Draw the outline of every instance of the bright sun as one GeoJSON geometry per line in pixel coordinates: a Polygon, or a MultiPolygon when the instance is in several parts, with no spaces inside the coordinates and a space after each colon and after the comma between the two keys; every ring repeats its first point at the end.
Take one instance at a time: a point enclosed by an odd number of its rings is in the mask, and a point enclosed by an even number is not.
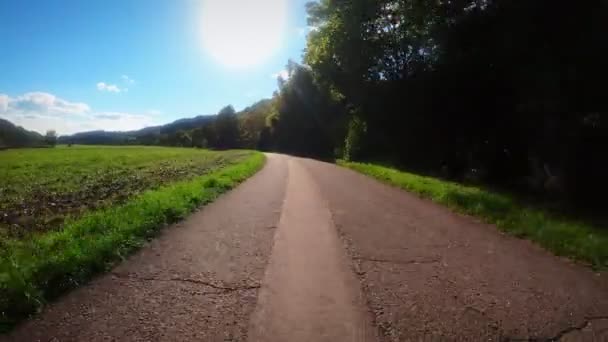
{"type": "Polygon", "coordinates": [[[224,65],[231,67],[246,67],[258,64],[273,55],[282,43],[283,38],[287,23],[287,0],[264,0],[260,1],[244,0],[205,0],[203,7],[202,25],[204,46],[208,53],[224,65]]]}

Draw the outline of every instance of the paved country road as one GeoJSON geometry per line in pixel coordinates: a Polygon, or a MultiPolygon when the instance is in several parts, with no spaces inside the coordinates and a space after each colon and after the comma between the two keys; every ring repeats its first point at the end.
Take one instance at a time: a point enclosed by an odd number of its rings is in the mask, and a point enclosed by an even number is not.
{"type": "Polygon", "coordinates": [[[529,242],[503,235],[493,227],[453,213],[434,204],[334,165],[305,159],[269,154],[265,168],[243,184],[163,233],[160,237],[110,272],[59,299],[36,318],[22,324],[0,340],[21,341],[411,341],[429,340],[464,341],[608,341],[608,278],[588,268],[554,256],[529,242]]]}

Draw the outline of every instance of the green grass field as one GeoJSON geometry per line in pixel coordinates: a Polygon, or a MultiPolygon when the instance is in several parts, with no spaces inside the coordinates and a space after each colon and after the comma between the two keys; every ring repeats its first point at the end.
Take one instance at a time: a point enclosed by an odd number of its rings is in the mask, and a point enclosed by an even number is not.
{"type": "Polygon", "coordinates": [[[577,260],[589,263],[594,267],[603,269],[608,267],[608,230],[599,228],[583,222],[579,222],[566,218],[557,217],[542,210],[522,205],[513,198],[507,195],[489,191],[481,188],[459,184],[434,178],[422,176],[382,166],[371,164],[338,161],[339,164],[375,178],[379,180],[417,194],[422,197],[444,205],[458,212],[482,218],[486,222],[494,224],[500,229],[516,236],[532,240],[556,254],[570,257],[577,260]]]}
{"type": "Polygon", "coordinates": [[[208,202],[257,172],[265,164],[262,153],[246,151],[226,151],[220,152],[192,149],[152,147],[59,147],[54,149],[27,149],[0,151],[0,309],[0,330],[6,329],[20,319],[36,311],[52,298],[87,281],[92,275],[105,270],[140,246],[161,228],[184,217],[200,205],[208,202]]]}
{"type": "Polygon", "coordinates": [[[0,153],[0,198],[4,198],[0,205],[0,231],[13,237],[35,232],[48,231],[59,227],[66,217],[76,217],[90,210],[120,203],[141,192],[179,180],[185,180],[238,161],[249,152],[234,151],[221,153],[201,150],[149,147],[83,147],[70,148],[9,150],[0,153]]]}

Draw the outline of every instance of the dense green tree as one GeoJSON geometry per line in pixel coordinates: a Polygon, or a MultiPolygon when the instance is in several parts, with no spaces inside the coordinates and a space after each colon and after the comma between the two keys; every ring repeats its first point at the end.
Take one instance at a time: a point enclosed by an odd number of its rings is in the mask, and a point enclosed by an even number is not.
{"type": "Polygon", "coordinates": [[[218,114],[214,124],[215,125],[216,139],[215,144],[211,146],[221,149],[226,149],[237,148],[239,143],[239,125],[236,113],[233,107],[229,105],[223,108],[218,114]]]}
{"type": "Polygon", "coordinates": [[[47,130],[47,131],[45,135],[45,143],[50,146],[54,147],[56,145],[57,141],[57,135],[55,130],[47,130]]]}
{"type": "Polygon", "coordinates": [[[288,153],[329,158],[333,156],[335,149],[343,142],[343,135],[339,132],[343,125],[344,112],[335,99],[332,98],[331,93],[315,81],[312,73],[309,68],[290,61],[287,66],[288,74],[288,79],[281,82],[281,88],[274,101],[274,108],[269,119],[272,133],[274,148],[288,153]]]}
{"type": "Polygon", "coordinates": [[[182,130],[178,130],[175,134],[175,139],[174,137],[175,144],[176,146],[187,147],[192,147],[192,139],[190,133],[186,131],[182,130]]]}
{"type": "Polygon", "coordinates": [[[257,102],[251,106],[246,108],[238,114],[240,136],[239,140],[240,142],[239,146],[243,148],[255,149],[258,147],[261,137],[262,132],[267,125],[267,118],[273,110],[272,108],[273,104],[272,100],[265,99],[257,102]]]}
{"type": "Polygon", "coordinates": [[[160,134],[159,137],[159,144],[163,146],[169,146],[169,136],[166,134],[160,134]]]}
{"type": "Polygon", "coordinates": [[[608,140],[605,118],[608,108],[601,86],[608,75],[608,64],[604,61],[608,48],[606,20],[608,12],[607,3],[597,0],[584,2],[507,0],[418,1],[414,0],[346,1],[322,0],[307,4],[309,24],[314,28],[308,37],[303,66],[288,65],[290,78],[280,81],[280,90],[275,100],[277,113],[265,135],[274,148],[285,152],[323,156],[332,148],[338,157],[384,159],[427,172],[445,171],[450,177],[475,179],[518,190],[528,188],[526,181],[541,185],[541,191],[548,193],[558,189],[577,203],[599,203],[597,196],[608,190],[608,181],[594,171],[602,169],[591,165],[606,165],[608,140]]]}
{"type": "Polygon", "coordinates": [[[151,134],[146,134],[136,137],[135,143],[137,144],[144,145],[155,145],[160,144],[160,142],[159,135],[150,133],[151,134]]]}
{"type": "Polygon", "coordinates": [[[205,143],[204,147],[209,148],[213,148],[217,147],[217,135],[214,122],[201,126],[203,138],[205,143]]]}
{"type": "Polygon", "coordinates": [[[191,134],[192,140],[192,145],[193,147],[202,148],[207,147],[207,142],[205,138],[203,129],[204,128],[201,127],[194,129],[191,134]]]}

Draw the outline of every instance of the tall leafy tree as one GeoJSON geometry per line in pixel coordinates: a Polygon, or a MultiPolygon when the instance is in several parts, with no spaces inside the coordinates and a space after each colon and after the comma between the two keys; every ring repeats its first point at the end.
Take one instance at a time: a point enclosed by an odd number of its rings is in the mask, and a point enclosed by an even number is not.
{"type": "Polygon", "coordinates": [[[45,143],[50,146],[55,146],[57,142],[57,134],[55,130],[48,130],[45,135],[45,143]]]}
{"type": "Polygon", "coordinates": [[[608,115],[608,103],[598,87],[608,75],[608,64],[603,61],[608,49],[606,20],[608,5],[600,0],[583,2],[507,0],[462,0],[440,1],[405,0],[353,1],[321,0],[307,4],[309,24],[313,29],[308,38],[303,67],[283,82],[276,101],[278,114],[273,121],[271,132],[277,149],[289,151],[308,151],[319,155],[320,145],[343,147],[346,158],[383,158],[428,172],[447,168],[449,176],[463,178],[474,173],[479,180],[516,188],[534,173],[542,175],[535,181],[546,192],[557,180],[576,203],[608,189],[608,181],[593,173],[591,165],[608,162],[606,154],[599,151],[608,144],[603,117],[608,115]],[[314,143],[299,137],[300,131],[320,136],[314,143]],[[341,120],[332,120],[335,103],[340,105],[341,120]],[[330,128],[338,121],[343,129],[330,128]],[[342,144],[335,141],[346,137],[342,144]]]}
{"type": "Polygon", "coordinates": [[[235,111],[233,107],[229,105],[230,106],[225,107],[219,112],[215,121],[216,140],[215,147],[222,149],[226,149],[237,148],[239,143],[239,128],[238,119],[235,111]]]}
{"type": "Polygon", "coordinates": [[[275,99],[275,114],[271,117],[270,122],[272,129],[275,148],[290,153],[328,158],[333,156],[335,148],[343,142],[343,128],[344,110],[336,99],[332,98],[332,94],[315,80],[310,68],[290,61],[287,66],[288,78],[282,83],[281,88],[275,99]]]}

